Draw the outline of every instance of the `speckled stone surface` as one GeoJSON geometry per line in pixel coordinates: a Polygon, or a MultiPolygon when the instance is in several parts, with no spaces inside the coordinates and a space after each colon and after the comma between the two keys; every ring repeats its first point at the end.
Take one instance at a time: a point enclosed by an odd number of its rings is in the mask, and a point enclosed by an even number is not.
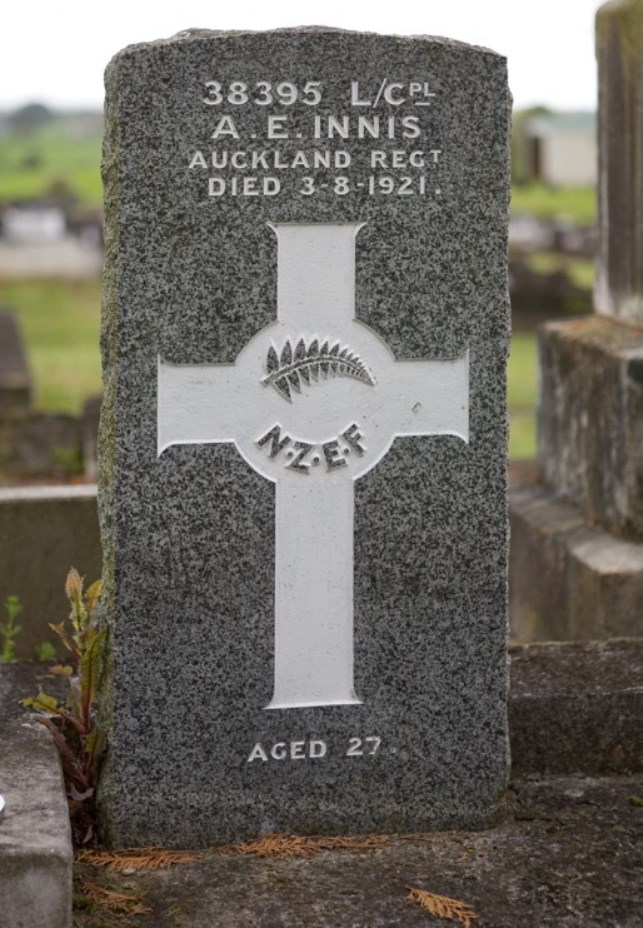
{"type": "Polygon", "coordinates": [[[334,833],[483,826],[500,814],[508,769],[506,694],[506,447],[505,368],[508,334],[506,263],[509,98],[503,57],[446,39],[390,37],[313,29],[257,33],[195,32],[121,51],[107,70],[107,132],[105,158],[107,258],[103,335],[105,394],[100,443],[100,510],[105,558],[105,605],[111,631],[109,665],[103,685],[103,716],[110,743],[98,798],[104,836],[114,844],[210,845],[267,832],[334,833]],[[274,639],[274,486],[250,468],[230,444],[171,447],[157,459],[156,356],[179,363],[232,362],[251,337],[276,315],[276,247],[266,222],[349,222],[368,221],[357,241],[356,313],[383,337],[397,358],[449,358],[470,350],[470,444],[449,436],[398,439],[382,462],[355,485],[355,684],[364,704],[264,712],[272,692],[274,639]],[[317,171],[315,196],[297,194],[305,170],[267,171],[283,181],[279,196],[209,197],[207,177],[216,171],[188,168],[195,151],[278,148],[286,156],[320,147],[351,152],[352,172],[317,171]],[[427,82],[434,96],[427,108],[378,102],[380,116],[396,138],[313,140],[313,115],[357,118],[350,106],[350,82],[357,79],[373,100],[384,78],[401,83],[427,82]],[[320,105],[210,107],[202,102],[205,81],[322,82],[320,105]],[[441,162],[412,172],[416,188],[425,174],[428,195],[369,195],[366,178],[369,151],[441,150],[441,162]],[[247,761],[253,745],[324,739],[329,749],[324,759],[247,761]],[[265,123],[269,114],[288,115],[290,132],[304,137],[268,143],[265,123]],[[377,756],[346,757],[351,738],[381,737],[377,756]],[[241,138],[210,139],[222,112],[234,117],[241,138]],[[339,197],[332,190],[337,172],[367,184],[339,197]],[[419,138],[400,137],[400,118],[418,116],[419,138]]]}

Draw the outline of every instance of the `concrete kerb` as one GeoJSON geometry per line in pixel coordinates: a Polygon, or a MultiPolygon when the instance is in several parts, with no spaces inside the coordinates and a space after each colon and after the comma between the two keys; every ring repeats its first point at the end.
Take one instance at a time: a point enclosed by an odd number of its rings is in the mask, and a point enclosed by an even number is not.
{"type": "Polygon", "coordinates": [[[0,911],[3,928],[69,928],[72,924],[72,884],[73,854],[68,813],[59,760],[50,735],[43,726],[33,721],[13,720],[0,728],[0,787],[6,802],[5,814],[0,824],[0,911]]]}

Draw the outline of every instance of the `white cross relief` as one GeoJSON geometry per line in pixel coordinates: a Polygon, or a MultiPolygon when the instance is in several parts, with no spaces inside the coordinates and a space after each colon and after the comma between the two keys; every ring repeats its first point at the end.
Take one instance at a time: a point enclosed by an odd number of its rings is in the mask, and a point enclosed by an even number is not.
{"type": "Polygon", "coordinates": [[[354,481],[378,464],[397,436],[452,434],[468,442],[468,351],[454,360],[396,360],[382,339],[354,316],[355,288],[355,239],[363,224],[273,224],[278,241],[278,319],[255,335],[241,351],[234,364],[175,365],[158,360],[158,455],[171,445],[232,442],[251,467],[276,484],[275,647],[273,709],[359,703],[354,687],[353,658],[353,559],[354,481]]]}

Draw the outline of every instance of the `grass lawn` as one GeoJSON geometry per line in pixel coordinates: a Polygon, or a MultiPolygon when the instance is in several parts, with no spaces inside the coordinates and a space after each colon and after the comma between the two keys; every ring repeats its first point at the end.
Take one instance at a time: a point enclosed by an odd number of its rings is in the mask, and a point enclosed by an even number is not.
{"type": "Polygon", "coordinates": [[[559,271],[564,271],[575,286],[586,290],[593,290],[596,274],[596,266],[593,260],[577,258],[571,258],[564,254],[543,251],[530,254],[526,259],[527,266],[534,272],[543,275],[559,271]]]}
{"type": "Polygon", "coordinates": [[[508,367],[508,403],[510,411],[510,457],[516,459],[536,457],[536,435],[535,412],[537,397],[538,374],[537,369],[537,348],[536,335],[532,333],[522,333],[513,335],[508,367]]]}
{"type": "Polygon", "coordinates": [[[29,133],[13,133],[0,138],[0,200],[9,201],[42,197],[55,185],[63,184],[77,194],[81,201],[88,204],[99,205],[102,199],[102,187],[100,174],[101,140],[100,134],[87,137],[71,137],[59,122],[52,122],[29,133]]]}
{"type": "Polygon", "coordinates": [[[578,225],[590,225],[596,222],[596,191],[594,187],[575,187],[553,188],[540,183],[532,183],[522,186],[512,185],[511,214],[528,213],[542,219],[550,219],[559,215],[568,217],[578,225]]]}
{"type": "Polygon", "coordinates": [[[99,344],[100,304],[101,283],[98,279],[77,281],[39,280],[0,280],[0,304],[14,310],[26,345],[27,357],[35,382],[35,405],[42,410],[79,414],[85,399],[101,391],[99,344]]]}

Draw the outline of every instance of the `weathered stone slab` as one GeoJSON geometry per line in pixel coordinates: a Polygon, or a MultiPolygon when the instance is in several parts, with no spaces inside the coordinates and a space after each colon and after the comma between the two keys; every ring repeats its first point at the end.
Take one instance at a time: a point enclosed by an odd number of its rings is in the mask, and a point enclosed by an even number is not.
{"type": "Polygon", "coordinates": [[[557,498],[546,488],[525,484],[510,488],[511,552],[509,578],[511,632],[518,641],[582,641],[643,634],[643,545],[616,538],[595,525],[589,525],[577,508],[557,498]]]}
{"type": "Polygon", "coordinates": [[[599,254],[596,305],[598,312],[615,316],[621,320],[643,326],[643,186],[640,181],[643,174],[643,0],[613,0],[599,8],[596,19],[596,51],[599,70],[599,254]]]}
{"type": "Polygon", "coordinates": [[[643,769],[643,641],[640,637],[608,641],[545,643],[520,646],[511,648],[511,686],[510,715],[512,778],[522,775],[545,774],[552,775],[573,774],[596,775],[632,773],[643,769]]]}
{"type": "Polygon", "coordinates": [[[597,316],[578,321],[549,323],[542,328],[539,339],[541,383],[538,413],[538,464],[543,479],[556,493],[575,502],[589,523],[598,522],[619,536],[643,540],[643,331],[597,316]]]}
{"type": "Polygon", "coordinates": [[[508,94],[504,59],[489,51],[441,39],[363,35],[320,28],[262,34],[197,32],[124,50],[109,66],[105,156],[107,269],[103,341],[106,392],[101,424],[100,501],[111,656],[103,706],[109,745],[99,798],[104,834],[113,844],[201,845],[275,831],[322,832],[393,831],[486,824],[496,815],[507,777],[506,664],[506,445],[504,376],[508,326],[506,275],[508,94]]]}
{"type": "Polygon", "coordinates": [[[72,877],[73,855],[67,805],[58,756],[49,732],[37,722],[27,723],[23,720],[0,725],[0,784],[6,807],[0,826],[0,920],[4,928],[72,928],[72,877]]]}

